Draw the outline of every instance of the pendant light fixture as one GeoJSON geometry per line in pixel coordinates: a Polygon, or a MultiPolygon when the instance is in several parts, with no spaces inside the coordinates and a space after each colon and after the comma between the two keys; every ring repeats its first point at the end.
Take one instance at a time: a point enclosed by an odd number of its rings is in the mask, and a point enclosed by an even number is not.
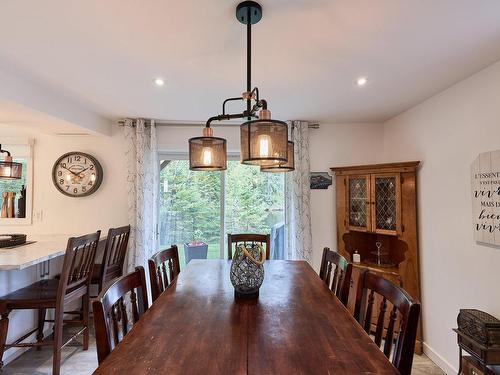
{"type": "Polygon", "coordinates": [[[287,162],[278,164],[264,165],[260,167],[261,172],[270,172],[275,173],[295,171],[294,162],[294,142],[288,140],[287,153],[287,162]]]}
{"type": "Polygon", "coordinates": [[[222,114],[212,117],[207,121],[203,136],[189,139],[190,170],[225,170],[227,165],[227,158],[226,141],[221,138],[213,137],[213,132],[210,126],[211,122],[235,119],[246,119],[247,121],[240,125],[240,139],[241,163],[264,166],[275,165],[286,165],[288,161],[288,125],[282,121],[271,119],[271,113],[267,107],[267,101],[259,98],[259,91],[257,87],[252,88],[251,83],[251,31],[252,25],[258,23],[262,17],[262,7],[254,1],[244,1],[237,6],[236,17],[240,23],[246,25],[247,35],[247,84],[246,91],[239,97],[225,99],[222,106],[222,114]],[[226,102],[240,100],[246,101],[246,110],[236,114],[226,114],[226,102]]]}
{"type": "Polygon", "coordinates": [[[190,169],[200,171],[208,171],[227,170],[227,158],[226,139],[215,137],[213,135],[213,129],[208,125],[203,130],[203,136],[191,138],[189,141],[189,151],[190,169]]]}
{"type": "Polygon", "coordinates": [[[11,179],[20,179],[22,176],[22,164],[17,162],[12,162],[12,157],[9,151],[3,150],[0,143],[0,153],[6,153],[4,161],[0,161],[0,178],[11,179]]]}

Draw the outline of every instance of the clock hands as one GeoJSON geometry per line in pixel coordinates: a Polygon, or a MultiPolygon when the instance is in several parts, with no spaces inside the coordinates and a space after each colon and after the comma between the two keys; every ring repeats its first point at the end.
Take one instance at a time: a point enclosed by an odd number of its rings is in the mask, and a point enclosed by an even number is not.
{"type": "Polygon", "coordinates": [[[65,169],[74,175],[81,178],[81,173],[82,173],[89,169],[91,167],[88,167],[79,172],[74,172],[70,169],[66,167],[63,166],[61,167],[65,169]]]}
{"type": "Polygon", "coordinates": [[[79,173],[74,172],[68,168],[64,166],[61,167],[65,169],[74,175],[77,176],[79,176],[79,173]]]}

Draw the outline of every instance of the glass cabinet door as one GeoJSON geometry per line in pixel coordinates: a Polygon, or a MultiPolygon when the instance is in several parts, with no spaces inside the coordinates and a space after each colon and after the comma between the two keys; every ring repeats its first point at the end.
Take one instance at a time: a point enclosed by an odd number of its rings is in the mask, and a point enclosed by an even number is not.
{"type": "Polygon", "coordinates": [[[354,230],[369,231],[371,226],[369,205],[370,191],[370,180],[369,175],[363,175],[361,176],[349,176],[347,180],[348,208],[347,216],[349,229],[354,230]]]}
{"type": "Polygon", "coordinates": [[[374,232],[389,234],[396,234],[400,233],[401,225],[400,183],[400,178],[399,174],[387,174],[385,175],[372,175],[372,205],[374,207],[372,227],[374,232]]]}

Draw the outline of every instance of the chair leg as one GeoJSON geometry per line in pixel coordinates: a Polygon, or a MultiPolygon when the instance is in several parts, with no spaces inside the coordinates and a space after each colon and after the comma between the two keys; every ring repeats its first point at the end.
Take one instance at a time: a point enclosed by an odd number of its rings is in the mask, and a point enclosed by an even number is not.
{"type": "Polygon", "coordinates": [[[0,372],[2,371],[3,367],[3,361],[2,361],[6,343],[8,328],[9,320],[8,318],[9,312],[3,312],[1,313],[0,326],[0,372]]]}
{"type": "MultiPolygon", "coordinates": [[[[42,342],[44,338],[43,336],[43,332],[46,315],[46,309],[39,309],[38,312],[38,329],[36,338],[38,343],[42,342]]],[[[37,346],[37,351],[39,351],[43,348],[41,346],[37,346]]]]}
{"type": "Polygon", "coordinates": [[[54,325],[54,330],[53,337],[54,335],[53,348],[53,368],[52,375],[60,375],[61,353],[62,340],[63,332],[63,314],[64,308],[59,308],[61,309],[56,308],[55,312],[54,325]]]}
{"type": "Polygon", "coordinates": [[[88,292],[82,297],[83,309],[83,320],[82,318],[83,325],[85,329],[83,333],[83,351],[88,350],[89,346],[89,309],[90,305],[89,294],[88,292]]]}

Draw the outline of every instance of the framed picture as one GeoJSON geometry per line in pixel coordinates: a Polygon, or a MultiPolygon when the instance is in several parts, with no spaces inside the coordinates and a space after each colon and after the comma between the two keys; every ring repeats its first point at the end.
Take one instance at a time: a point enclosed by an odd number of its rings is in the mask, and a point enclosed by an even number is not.
{"type": "Polygon", "coordinates": [[[310,188],[313,189],[327,189],[331,184],[332,186],[332,177],[327,173],[329,172],[311,172],[310,175],[310,188]]]}

